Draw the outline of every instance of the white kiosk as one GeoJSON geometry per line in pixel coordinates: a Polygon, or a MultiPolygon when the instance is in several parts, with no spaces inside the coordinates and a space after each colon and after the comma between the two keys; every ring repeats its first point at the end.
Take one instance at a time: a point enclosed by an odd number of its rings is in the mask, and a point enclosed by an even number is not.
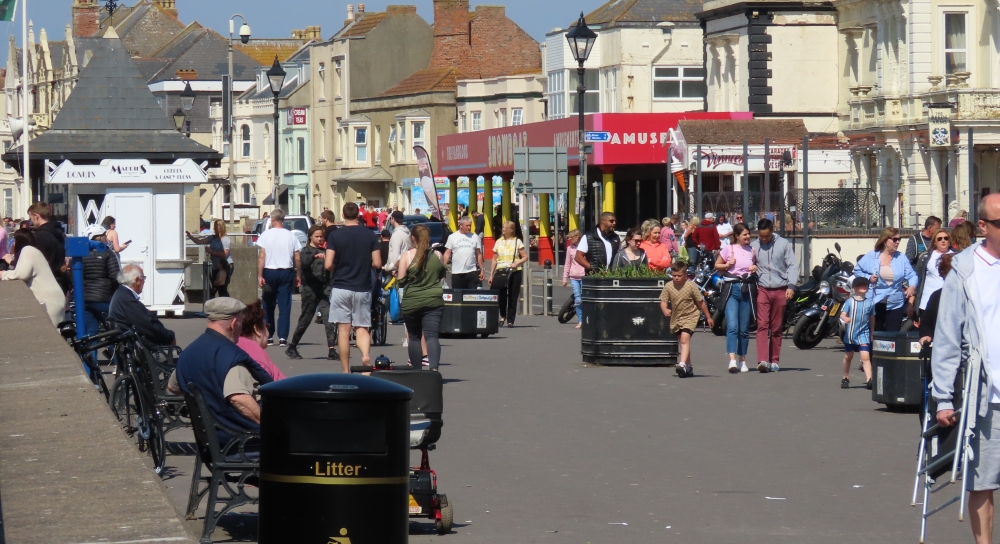
{"type": "Polygon", "coordinates": [[[72,185],[70,212],[76,219],[74,236],[82,236],[89,225],[99,224],[108,216],[114,216],[121,243],[132,242],[120,255],[122,265],[135,263],[143,267],[147,280],[140,299],[149,309],[162,315],[169,312],[182,314],[184,310],[184,271],[188,264],[184,252],[184,194],[198,184],[207,182],[206,172],[191,159],[181,159],[172,164],[151,164],[148,160],[106,159],[95,165],[77,165],[66,159],[47,174],[48,185],[72,185]]]}

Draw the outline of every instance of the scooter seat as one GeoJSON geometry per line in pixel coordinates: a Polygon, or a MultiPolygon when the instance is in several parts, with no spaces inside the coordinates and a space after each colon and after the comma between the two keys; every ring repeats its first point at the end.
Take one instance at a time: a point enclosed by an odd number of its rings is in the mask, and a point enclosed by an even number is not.
{"type": "Polygon", "coordinates": [[[795,288],[795,294],[797,295],[804,294],[815,289],[817,285],[817,281],[813,278],[809,278],[804,284],[800,285],[795,288]]]}
{"type": "Polygon", "coordinates": [[[410,449],[416,449],[436,443],[440,439],[443,422],[439,419],[415,414],[411,416],[410,427],[410,449]]]}

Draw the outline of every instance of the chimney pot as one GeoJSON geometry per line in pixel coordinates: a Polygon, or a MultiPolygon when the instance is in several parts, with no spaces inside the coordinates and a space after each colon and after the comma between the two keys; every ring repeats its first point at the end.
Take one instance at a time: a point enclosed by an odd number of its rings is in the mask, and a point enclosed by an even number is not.
{"type": "Polygon", "coordinates": [[[364,13],[365,11],[365,4],[363,3],[359,3],[358,6],[358,13],[364,13]]]}
{"type": "Polygon", "coordinates": [[[354,20],[354,7],[352,4],[348,4],[347,7],[347,21],[349,22],[354,20]]]}

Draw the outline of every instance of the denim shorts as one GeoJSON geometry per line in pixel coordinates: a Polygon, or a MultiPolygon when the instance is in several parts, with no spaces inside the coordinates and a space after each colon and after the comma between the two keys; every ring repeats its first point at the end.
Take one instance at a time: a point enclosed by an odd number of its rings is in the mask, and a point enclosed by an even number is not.
{"type": "MultiPolygon", "coordinates": [[[[978,417],[977,423],[971,443],[976,458],[969,460],[969,471],[973,478],[966,478],[969,490],[974,491],[1000,490],[1000,417],[994,417],[1000,409],[1000,404],[991,403],[986,417],[978,417]]],[[[970,408],[975,411],[975,406],[970,408]]]]}

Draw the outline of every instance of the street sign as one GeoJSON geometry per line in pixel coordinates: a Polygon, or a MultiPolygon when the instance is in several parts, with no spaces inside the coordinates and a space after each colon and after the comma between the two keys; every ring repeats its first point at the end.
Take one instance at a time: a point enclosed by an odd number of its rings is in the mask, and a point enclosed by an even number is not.
{"type": "Polygon", "coordinates": [[[602,132],[588,131],[584,133],[584,141],[590,143],[600,143],[609,142],[611,139],[611,132],[602,132]]]}
{"type": "Polygon", "coordinates": [[[517,188],[527,182],[532,192],[551,193],[556,191],[556,187],[568,188],[568,174],[566,148],[514,148],[514,183],[517,188]]]}

